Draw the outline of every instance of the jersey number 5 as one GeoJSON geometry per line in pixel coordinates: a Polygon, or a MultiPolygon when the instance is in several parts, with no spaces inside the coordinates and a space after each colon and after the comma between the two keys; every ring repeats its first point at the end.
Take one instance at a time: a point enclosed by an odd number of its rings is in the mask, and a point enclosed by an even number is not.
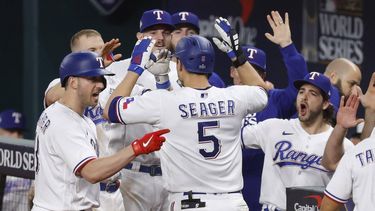
{"type": "Polygon", "coordinates": [[[199,151],[202,156],[206,159],[214,159],[218,156],[221,151],[221,144],[219,139],[218,139],[213,135],[206,135],[205,133],[206,129],[215,128],[219,128],[219,121],[208,121],[206,122],[198,122],[198,133],[199,139],[198,137],[199,144],[204,144],[211,143],[213,144],[213,148],[210,152],[206,149],[200,149],[199,151]]]}

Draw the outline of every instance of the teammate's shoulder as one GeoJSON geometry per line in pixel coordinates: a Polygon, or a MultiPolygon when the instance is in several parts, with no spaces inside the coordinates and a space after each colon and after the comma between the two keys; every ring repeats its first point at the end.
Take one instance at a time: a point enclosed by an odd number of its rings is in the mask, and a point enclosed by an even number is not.
{"type": "Polygon", "coordinates": [[[130,58],[127,59],[116,61],[111,64],[107,67],[105,68],[110,71],[114,71],[115,73],[115,71],[124,70],[124,69],[127,70],[127,69],[130,64],[130,58]]]}

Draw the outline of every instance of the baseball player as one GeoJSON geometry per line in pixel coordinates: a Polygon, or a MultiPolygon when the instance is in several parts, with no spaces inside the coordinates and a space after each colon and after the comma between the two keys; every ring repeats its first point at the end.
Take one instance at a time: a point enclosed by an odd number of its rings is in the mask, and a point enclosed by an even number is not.
{"type": "MultiPolygon", "coordinates": [[[[365,119],[365,127],[371,128],[372,132],[370,136],[359,143],[352,149],[344,154],[338,165],[334,175],[327,187],[325,191],[325,196],[322,201],[321,210],[329,211],[332,210],[337,210],[352,197],[355,205],[355,210],[372,210],[375,206],[372,192],[374,188],[373,181],[374,174],[373,161],[373,154],[375,134],[375,130],[373,130],[375,123],[375,106],[374,102],[375,94],[375,73],[373,73],[370,82],[368,89],[365,95],[360,95],[360,100],[365,109],[366,114],[365,119]]],[[[359,102],[359,98],[355,94],[351,94],[346,103],[350,105],[344,108],[341,106],[337,115],[337,123],[331,136],[329,142],[337,145],[339,150],[342,145],[342,140],[346,133],[348,128],[356,125],[360,120],[356,120],[356,113],[359,102]]],[[[332,148],[332,144],[326,153],[338,151],[336,149],[332,148]]],[[[343,104],[344,99],[342,96],[341,105],[343,104]]],[[[327,143],[327,148],[329,147],[327,143]]]]}
{"type": "MultiPolygon", "coordinates": [[[[159,156],[155,153],[150,154],[138,157],[130,163],[121,171],[122,181],[120,188],[124,199],[124,205],[126,210],[137,211],[142,211],[146,210],[155,211],[161,211],[168,210],[168,203],[167,201],[168,193],[163,186],[162,173],[159,156]]],[[[151,36],[156,42],[153,51],[154,55],[166,50],[170,46],[171,38],[171,32],[174,28],[171,20],[171,16],[168,12],[157,9],[144,11],[140,21],[140,30],[137,34],[137,38],[140,39],[147,36],[151,36]]],[[[156,64],[150,68],[157,72],[163,71],[168,73],[160,73],[164,75],[158,75],[156,80],[155,76],[148,71],[144,71],[137,81],[137,85],[149,90],[173,88],[177,90],[180,86],[177,82],[177,72],[174,66],[169,64],[169,57],[165,62],[156,64]]],[[[113,136],[117,136],[122,133],[125,135],[121,138],[111,139],[109,146],[110,151],[115,152],[130,144],[132,140],[140,135],[154,130],[149,124],[136,124],[134,125],[126,125],[126,130],[110,132],[113,136]]],[[[117,75],[107,78],[108,86],[101,95],[100,100],[101,105],[105,105],[112,92],[114,91],[127,74],[127,69],[136,67],[131,65],[131,58],[112,63],[107,69],[117,75]]],[[[124,127],[124,125],[118,124],[112,124],[118,127],[124,127]]]]}
{"type": "MultiPolygon", "coordinates": [[[[329,120],[333,114],[333,108],[329,101],[331,85],[329,79],[322,74],[315,72],[311,72],[305,76],[303,80],[295,80],[294,85],[298,90],[296,102],[296,106],[298,113],[298,119],[285,120],[283,119],[269,119],[254,125],[250,125],[246,126],[242,129],[240,137],[246,147],[262,149],[265,154],[262,176],[260,202],[263,206],[262,210],[286,210],[286,187],[309,186],[326,186],[331,176],[330,172],[322,166],[321,161],[323,156],[324,148],[329,136],[333,130],[329,123],[329,120]]],[[[348,139],[345,139],[344,146],[348,148],[353,145],[348,139]]]]}
{"type": "MultiPolygon", "coordinates": [[[[90,51],[95,52],[103,56],[104,65],[107,67],[109,65],[114,61],[119,59],[123,56],[121,54],[117,54],[113,55],[111,52],[115,49],[119,47],[121,44],[118,39],[113,39],[105,43],[104,42],[100,33],[93,29],[82,29],[76,33],[71,37],[70,44],[71,52],[75,52],[87,50],[90,51]]],[[[60,99],[64,92],[64,89],[59,82],[58,78],[51,81],[45,93],[44,100],[44,106],[45,108],[60,99]]]]}
{"type": "MultiPolygon", "coordinates": [[[[327,143],[324,153],[324,159],[321,161],[325,168],[334,171],[338,164],[345,151],[343,145],[343,139],[347,133],[348,129],[355,126],[360,124],[364,119],[360,119],[356,120],[356,113],[358,105],[358,97],[365,110],[365,123],[362,129],[362,133],[359,140],[362,140],[369,137],[375,125],[375,107],[374,103],[375,97],[375,89],[373,86],[375,83],[375,74],[373,74],[368,88],[365,95],[363,95],[359,87],[357,88],[357,92],[352,91],[352,92],[346,101],[346,104],[350,104],[353,106],[343,109],[340,107],[339,113],[337,115],[337,123],[327,143]]],[[[346,97],[342,95],[341,100],[341,106],[344,102],[346,97]]]]}
{"type": "MultiPolygon", "coordinates": [[[[243,122],[244,128],[248,125],[254,125],[267,119],[273,118],[290,119],[296,111],[295,102],[298,90],[294,87],[293,82],[302,78],[308,74],[306,63],[302,55],[298,53],[292,41],[288,13],[285,14],[285,19],[283,20],[277,11],[273,11],[266,17],[273,31],[272,35],[267,33],[266,37],[272,42],[280,46],[280,50],[287,70],[288,82],[288,87],[281,89],[268,89],[269,101],[267,105],[262,111],[252,114],[247,115],[243,122]]],[[[243,168],[244,186],[243,190],[244,198],[248,205],[250,210],[261,210],[261,204],[259,204],[259,200],[261,185],[262,170],[264,161],[264,152],[260,149],[249,149],[243,148],[243,168]]],[[[250,64],[255,68],[261,77],[265,80],[267,72],[266,61],[266,53],[261,49],[250,46],[242,46],[244,51],[250,64]]],[[[237,74],[236,68],[232,67],[230,73],[237,74]]]]}
{"type": "Polygon", "coordinates": [[[340,101],[340,97],[344,95],[347,99],[354,87],[359,87],[361,80],[361,72],[358,66],[349,60],[345,58],[337,58],[330,62],[327,66],[325,70],[324,75],[330,79],[332,85],[331,96],[331,102],[334,106],[336,112],[339,107],[340,101]]]}
{"type": "Polygon", "coordinates": [[[365,210],[373,210],[375,206],[374,196],[373,191],[375,187],[373,181],[375,173],[374,163],[373,160],[375,144],[375,134],[372,134],[369,138],[365,139],[351,150],[345,153],[340,162],[334,174],[325,191],[325,195],[322,202],[320,211],[332,211],[337,210],[351,198],[352,198],[355,205],[354,211],[365,210]]]}
{"type": "MultiPolygon", "coordinates": [[[[169,92],[162,90],[151,91],[142,96],[127,98],[118,96],[128,96],[130,85],[135,84],[140,72],[136,72],[130,69],[126,77],[112,94],[109,102],[105,107],[104,116],[108,115],[111,121],[129,124],[144,122],[151,124],[156,128],[170,126],[171,130],[167,145],[164,145],[160,154],[163,175],[169,195],[170,210],[248,210],[241,193],[242,186],[240,144],[235,138],[241,124],[241,119],[249,112],[255,112],[266,106],[267,98],[264,88],[264,82],[246,60],[238,44],[235,40],[239,35],[231,29],[227,20],[221,18],[216,21],[215,27],[224,40],[220,44],[222,48],[226,47],[226,51],[231,57],[233,62],[238,68],[245,85],[219,89],[208,84],[208,75],[213,72],[215,54],[211,43],[205,38],[195,35],[183,37],[176,46],[175,53],[177,60],[177,71],[179,79],[183,87],[169,92]]],[[[147,60],[149,52],[154,42],[149,38],[145,38],[135,46],[132,57],[132,62],[137,66],[137,70],[141,70],[147,60]],[[143,61],[139,62],[141,56],[143,61]]]]}
{"type": "Polygon", "coordinates": [[[91,119],[83,115],[85,108],[89,106],[96,106],[99,100],[99,94],[106,86],[104,75],[114,75],[104,69],[103,59],[95,53],[88,51],[72,52],[64,58],[60,66],[60,82],[65,91],[61,99],[48,107],[41,115],[38,121],[36,129],[35,150],[36,165],[35,170],[35,193],[33,211],[56,210],[88,210],[99,206],[99,184],[95,184],[113,175],[138,155],[152,152],[159,149],[165,140],[161,135],[170,131],[166,129],[147,134],[140,139],[136,140],[129,146],[123,149],[114,155],[98,159],[97,136],[95,126],[91,119]]]}
{"type": "MultiPolygon", "coordinates": [[[[179,40],[183,37],[193,35],[198,35],[200,30],[199,25],[199,19],[197,15],[191,12],[185,11],[179,11],[181,12],[177,12],[172,15],[172,22],[175,27],[175,28],[172,32],[171,43],[174,50],[179,40]]],[[[214,86],[216,87],[223,88],[226,86],[224,82],[217,73],[213,72],[209,78],[209,83],[214,86]]],[[[172,60],[172,65],[175,65],[175,56],[172,60]]]]}
{"type": "MultiPolygon", "coordinates": [[[[32,180],[16,177],[10,176],[6,176],[2,206],[2,211],[15,211],[13,210],[22,211],[29,211],[28,192],[31,186],[32,180]]],[[[25,119],[23,114],[13,109],[8,109],[0,112],[0,136],[9,137],[18,139],[23,138],[23,132],[25,129],[25,119]]]]}
{"type": "MultiPolygon", "coordinates": [[[[87,50],[95,52],[102,55],[106,55],[108,51],[112,51],[120,45],[118,39],[112,39],[110,42],[104,43],[101,35],[98,31],[91,29],[83,29],[73,35],[70,42],[70,47],[72,52],[77,52],[87,50]]],[[[125,131],[124,127],[120,125],[111,125],[101,117],[103,109],[99,103],[97,106],[91,107],[87,107],[85,110],[84,115],[90,118],[95,123],[98,137],[99,156],[101,157],[108,156],[112,154],[109,150],[108,147],[110,140],[108,139],[120,139],[124,137],[124,132],[119,132],[117,136],[109,132],[114,130],[121,131],[125,131]]],[[[100,182],[100,207],[93,210],[98,211],[104,211],[109,210],[124,211],[123,200],[119,187],[120,184],[119,175],[116,175],[105,181],[100,182]]],[[[47,107],[61,98],[65,91],[65,89],[61,86],[59,77],[51,82],[45,92],[44,106],[47,107]]],[[[119,59],[122,54],[113,54],[111,58],[104,57],[103,60],[107,60],[107,66],[115,59],[119,59]]]]}

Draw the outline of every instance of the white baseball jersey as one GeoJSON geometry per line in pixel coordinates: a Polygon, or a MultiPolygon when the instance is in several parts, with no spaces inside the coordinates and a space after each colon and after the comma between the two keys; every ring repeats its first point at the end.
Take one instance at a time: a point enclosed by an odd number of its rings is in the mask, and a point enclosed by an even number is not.
{"type": "Polygon", "coordinates": [[[375,136],[373,131],[372,135],[368,138],[362,141],[350,150],[345,153],[340,162],[334,174],[325,191],[325,195],[337,202],[342,203],[346,203],[352,196],[355,206],[354,211],[365,210],[373,210],[375,207],[375,193],[374,195],[375,185],[374,181],[375,175],[375,136]]]}
{"type": "Polygon", "coordinates": [[[46,109],[41,115],[37,124],[36,130],[35,153],[36,158],[35,189],[35,196],[33,201],[36,206],[46,209],[55,210],[83,210],[99,206],[98,196],[99,198],[99,185],[90,183],[83,178],[75,175],[85,164],[98,156],[95,125],[89,118],[80,115],[59,102],[55,102],[46,109]]]}
{"type": "MultiPolygon", "coordinates": [[[[125,134],[125,138],[111,140],[109,147],[111,151],[118,151],[125,146],[130,145],[132,141],[141,137],[145,134],[153,131],[152,125],[146,124],[134,124],[125,126],[120,124],[115,124],[110,127],[126,128],[126,133],[124,128],[121,132],[125,134]],[[117,140],[122,143],[116,143],[117,140]]],[[[121,82],[125,76],[128,68],[130,64],[130,59],[126,59],[121,61],[115,62],[106,69],[116,74],[115,76],[107,77],[107,89],[101,95],[101,101],[104,106],[112,92],[121,82]]],[[[137,81],[137,86],[133,88],[131,96],[141,95],[143,93],[148,89],[151,90],[156,90],[156,84],[154,76],[146,70],[144,71],[137,81]]],[[[151,154],[137,156],[134,160],[139,162],[143,164],[156,165],[160,165],[160,160],[157,153],[149,153],[151,154]]],[[[180,87],[177,82],[178,76],[177,78],[176,63],[174,62],[170,62],[170,71],[169,75],[172,87],[175,89],[181,88],[180,87]]]]}
{"type": "MultiPolygon", "coordinates": [[[[265,154],[262,176],[261,188],[260,203],[273,205],[282,210],[286,210],[286,187],[311,186],[326,186],[330,179],[332,173],[327,171],[321,164],[321,161],[326,143],[333,129],[331,126],[327,131],[317,134],[308,134],[301,126],[299,119],[284,120],[282,119],[269,119],[254,125],[247,125],[241,131],[241,138],[245,147],[254,148],[259,148],[263,150],[265,154]]],[[[345,149],[349,148],[352,144],[348,139],[344,139],[344,145],[345,149]]]]}
{"type": "Polygon", "coordinates": [[[201,90],[185,87],[169,92],[165,90],[152,91],[139,96],[124,98],[118,101],[117,110],[118,120],[126,124],[130,124],[144,122],[152,125],[157,128],[168,128],[172,131],[164,136],[168,139],[161,148],[160,155],[162,170],[167,190],[171,192],[179,192],[192,191],[213,193],[237,191],[242,189],[243,184],[241,170],[241,144],[236,138],[241,126],[241,121],[247,113],[260,111],[267,104],[267,95],[263,88],[247,86],[233,86],[223,89],[213,87],[201,90]]]}

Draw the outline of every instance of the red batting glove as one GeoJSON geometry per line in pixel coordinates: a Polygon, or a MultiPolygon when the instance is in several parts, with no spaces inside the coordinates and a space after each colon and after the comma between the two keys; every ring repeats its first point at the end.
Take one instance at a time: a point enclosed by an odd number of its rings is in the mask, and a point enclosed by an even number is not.
{"type": "Polygon", "coordinates": [[[162,145],[165,140],[165,137],[161,136],[162,135],[167,133],[171,131],[168,129],[164,129],[149,133],[145,135],[140,139],[138,139],[132,142],[132,146],[134,153],[135,157],[141,154],[147,154],[155,151],[160,150],[160,149],[162,145]]]}

